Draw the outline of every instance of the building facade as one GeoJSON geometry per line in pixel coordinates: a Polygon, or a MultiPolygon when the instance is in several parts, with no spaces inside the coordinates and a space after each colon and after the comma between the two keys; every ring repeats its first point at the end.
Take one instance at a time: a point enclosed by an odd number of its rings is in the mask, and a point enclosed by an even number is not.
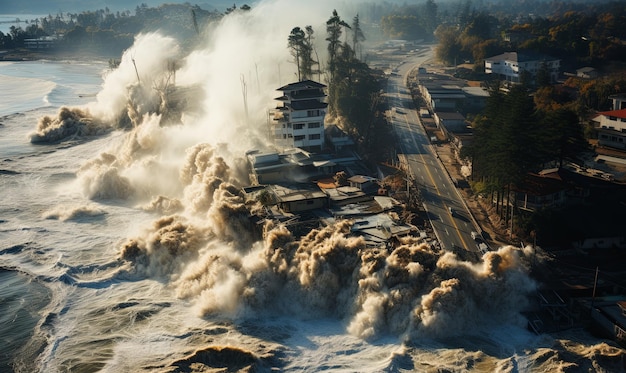
{"type": "Polygon", "coordinates": [[[599,123],[597,130],[598,132],[598,143],[601,145],[619,149],[626,150],[626,109],[619,109],[610,111],[600,112],[598,116],[593,120],[599,123]]]}
{"type": "Polygon", "coordinates": [[[490,74],[497,74],[503,80],[514,83],[520,83],[521,74],[525,71],[528,72],[531,79],[533,80],[537,77],[537,72],[541,69],[544,63],[548,70],[551,81],[555,82],[558,78],[560,70],[560,60],[544,56],[525,54],[514,52],[508,52],[503,54],[491,57],[485,59],[485,73],[490,74]]]}
{"type": "Polygon", "coordinates": [[[275,100],[281,102],[271,114],[270,132],[276,146],[283,149],[290,148],[300,148],[309,151],[319,151],[323,149],[325,144],[324,127],[324,121],[328,104],[325,101],[326,95],[324,91],[325,85],[311,80],[306,80],[283,86],[277,89],[283,94],[275,100]]]}

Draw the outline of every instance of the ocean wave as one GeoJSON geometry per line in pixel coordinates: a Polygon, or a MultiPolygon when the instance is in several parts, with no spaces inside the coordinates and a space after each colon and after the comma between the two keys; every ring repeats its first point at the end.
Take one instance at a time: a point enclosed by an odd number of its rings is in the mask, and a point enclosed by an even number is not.
{"type": "Polygon", "coordinates": [[[29,135],[31,143],[51,143],[63,140],[73,136],[95,136],[102,135],[111,131],[111,127],[90,115],[86,110],[78,108],[61,107],[58,112],[56,117],[46,116],[40,118],[36,130],[29,135]]]}
{"type": "Polygon", "coordinates": [[[103,218],[106,213],[103,209],[95,205],[89,205],[87,206],[57,206],[43,213],[43,217],[47,219],[56,219],[62,221],[90,222],[99,221],[103,218]]]}
{"type": "Polygon", "coordinates": [[[10,87],[10,89],[3,89],[0,93],[0,116],[12,114],[19,112],[26,112],[51,105],[46,101],[51,92],[57,87],[56,83],[51,81],[37,78],[20,77],[3,75],[0,72],[0,86],[5,87],[10,87]]]}

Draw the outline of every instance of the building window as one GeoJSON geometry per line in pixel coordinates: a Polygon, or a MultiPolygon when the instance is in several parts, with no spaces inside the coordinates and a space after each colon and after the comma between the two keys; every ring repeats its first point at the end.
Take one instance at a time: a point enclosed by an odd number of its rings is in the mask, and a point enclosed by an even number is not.
{"type": "Polygon", "coordinates": [[[304,124],[302,123],[294,123],[293,126],[294,130],[299,130],[304,128],[304,124]]]}
{"type": "Polygon", "coordinates": [[[319,135],[321,134],[310,134],[309,136],[309,140],[319,140],[321,136],[319,135]]]}
{"type": "Polygon", "coordinates": [[[309,129],[316,128],[320,128],[321,124],[318,122],[311,122],[313,123],[308,123],[308,127],[309,129]]]}
{"type": "Polygon", "coordinates": [[[294,141],[301,141],[305,139],[305,135],[298,135],[294,136],[294,141]]]}
{"type": "Polygon", "coordinates": [[[320,116],[320,110],[308,110],[307,112],[307,116],[309,117],[313,117],[320,116]]]}

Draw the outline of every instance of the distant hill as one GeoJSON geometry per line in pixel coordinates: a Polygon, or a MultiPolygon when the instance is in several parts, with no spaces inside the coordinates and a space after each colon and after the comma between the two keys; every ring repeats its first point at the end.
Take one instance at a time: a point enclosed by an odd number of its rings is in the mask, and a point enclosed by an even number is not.
{"type": "MultiPolygon", "coordinates": [[[[228,0],[212,0],[199,2],[180,0],[75,0],[39,0],[17,1],[0,1],[0,2],[0,14],[53,14],[70,12],[77,13],[84,11],[89,11],[108,8],[111,11],[133,10],[139,5],[144,3],[151,7],[156,7],[164,3],[190,3],[199,5],[202,9],[224,11],[235,3],[239,6],[247,2],[228,0]]],[[[257,1],[248,1],[247,4],[251,5],[257,1]]]]}

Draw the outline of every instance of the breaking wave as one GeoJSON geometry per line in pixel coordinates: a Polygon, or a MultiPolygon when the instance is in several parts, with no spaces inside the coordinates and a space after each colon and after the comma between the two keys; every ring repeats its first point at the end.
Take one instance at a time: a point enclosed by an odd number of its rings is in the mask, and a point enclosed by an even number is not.
{"type": "Polygon", "coordinates": [[[49,116],[45,116],[40,119],[35,131],[29,135],[31,143],[46,143],[57,142],[73,136],[92,136],[101,135],[108,132],[109,127],[98,119],[91,116],[89,112],[83,109],[75,108],[61,107],[55,117],[49,116]]]}

